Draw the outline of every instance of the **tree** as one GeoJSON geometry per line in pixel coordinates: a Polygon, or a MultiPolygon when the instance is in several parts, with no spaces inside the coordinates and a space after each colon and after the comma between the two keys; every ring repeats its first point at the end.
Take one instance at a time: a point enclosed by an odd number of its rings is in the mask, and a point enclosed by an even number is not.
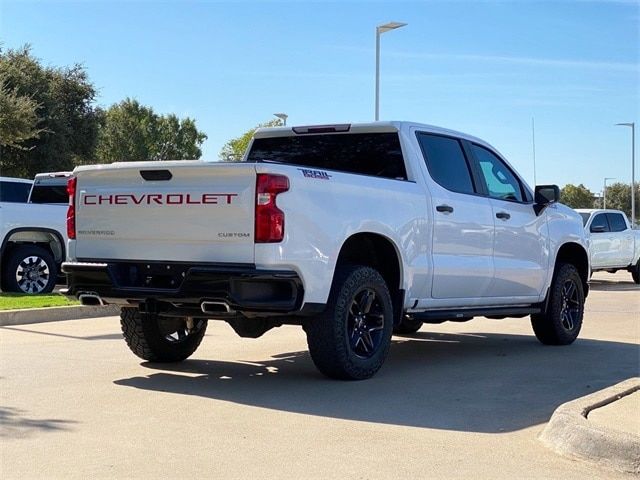
{"type": "Polygon", "coordinates": [[[190,118],[180,119],[175,115],[171,114],[165,116],[156,114],[151,107],[141,105],[138,101],[128,98],[123,101],[110,107],[105,111],[100,111],[100,127],[96,151],[96,159],[101,162],[128,161],[166,160],[179,159],[198,159],[203,154],[200,147],[207,137],[205,133],[198,130],[194,120],[190,118]]]}
{"type": "Polygon", "coordinates": [[[589,189],[582,184],[576,186],[572,184],[568,184],[562,188],[560,196],[560,201],[568,206],[572,208],[593,208],[594,204],[594,195],[589,189]]]}
{"type": "MultiPolygon", "coordinates": [[[[615,209],[623,211],[631,221],[631,188],[630,184],[617,182],[606,187],[606,207],[609,209],[615,209]]],[[[638,216],[640,205],[640,184],[636,184],[635,197],[636,217],[638,216]]],[[[599,198],[596,202],[596,208],[602,208],[603,199],[599,198]]]]}
{"type": "Polygon", "coordinates": [[[236,138],[229,140],[223,147],[219,154],[220,161],[241,161],[248,146],[256,130],[263,127],[276,127],[284,125],[281,119],[275,119],[270,121],[260,124],[236,138]]]}
{"type": "Polygon", "coordinates": [[[3,175],[30,177],[40,172],[72,169],[76,164],[87,162],[92,156],[97,136],[97,118],[93,103],[96,92],[81,64],[63,68],[43,66],[39,59],[32,57],[29,45],[18,49],[0,50],[0,75],[3,85],[3,98],[6,103],[13,106],[9,113],[12,131],[23,132],[11,142],[4,140],[0,146],[0,169],[3,175]],[[35,106],[40,121],[34,122],[35,106]]]}
{"type": "Polygon", "coordinates": [[[29,97],[18,94],[15,89],[11,89],[6,86],[6,80],[0,75],[0,147],[9,147],[23,150],[22,143],[28,140],[38,137],[40,131],[37,127],[39,120],[37,113],[38,105],[34,100],[29,97]]]}

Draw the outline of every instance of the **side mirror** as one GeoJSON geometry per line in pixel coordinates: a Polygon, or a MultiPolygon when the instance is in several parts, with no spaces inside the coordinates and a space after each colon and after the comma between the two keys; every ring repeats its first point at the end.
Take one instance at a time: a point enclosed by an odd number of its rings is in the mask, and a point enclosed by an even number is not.
{"type": "Polygon", "coordinates": [[[544,208],[550,204],[558,202],[560,197],[560,188],[556,185],[541,185],[535,187],[534,210],[538,216],[544,209],[544,208]]]}
{"type": "Polygon", "coordinates": [[[548,204],[558,202],[560,197],[560,188],[556,185],[541,185],[535,187],[535,203],[540,204],[548,204]]]}
{"type": "Polygon", "coordinates": [[[590,228],[590,232],[593,233],[602,233],[606,231],[606,227],[603,225],[592,225],[590,228]]]}

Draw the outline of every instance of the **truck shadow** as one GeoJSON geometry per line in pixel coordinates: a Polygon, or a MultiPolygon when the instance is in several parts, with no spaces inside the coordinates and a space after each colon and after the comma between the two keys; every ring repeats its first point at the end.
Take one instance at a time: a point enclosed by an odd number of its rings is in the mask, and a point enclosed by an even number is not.
{"type": "Polygon", "coordinates": [[[183,394],[290,412],[344,419],[415,427],[490,433],[513,431],[546,422],[560,404],[637,375],[639,370],[639,346],[630,344],[580,339],[571,347],[544,347],[533,336],[486,334],[443,334],[421,331],[409,338],[395,338],[385,366],[373,379],[360,382],[345,382],[329,380],[317,373],[307,352],[294,352],[275,356],[264,362],[225,362],[194,359],[178,364],[142,364],[155,372],[147,376],[128,378],[114,381],[118,385],[148,390],[183,394]]]}

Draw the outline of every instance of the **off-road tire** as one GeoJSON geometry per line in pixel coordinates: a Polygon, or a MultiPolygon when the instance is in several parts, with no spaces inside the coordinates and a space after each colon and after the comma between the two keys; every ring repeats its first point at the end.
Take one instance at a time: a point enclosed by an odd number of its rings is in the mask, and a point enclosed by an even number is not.
{"type": "Polygon", "coordinates": [[[634,267],[632,267],[631,272],[633,280],[635,284],[640,284],[640,258],[634,267]]]}
{"type": "Polygon", "coordinates": [[[576,268],[571,264],[562,263],[557,266],[549,293],[548,307],[545,313],[531,315],[531,321],[534,332],[539,341],[546,345],[567,345],[573,343],[578,336],[582,325],[585,298],[582,281],[576,268]]]}
{"type": "Polygon", "coordinates": [[[122,308],[120,316],[121,329],[125,340],[128,346],[133,353],[142,359],[153,362],[178,362],[186,359],[195,352],[204,337],[207,325],[207,320],[199,319],[193,319],[197,327],[190,333],[185,332],[184,338],[168,339],[169,331],[176,327],[181,329],[187,323],[184,317],[162,317],[151,314],[141,314],[137,308],[122,308]]]}
{"type": "Polygon", "coordinates": [[[349,380],[360,380],[372,377],[381,367],[385,360],[389,350],[393,326],[393,312],[391,295],[383,278],[378,271],[369,267],[348,264],[337,267],[326,310],[322,314],[309,320],[304,326],[311,358],[318,369],[325,375],[331,378],[349,380]],[[362,352],[370,347],[370,352],[362,352]]]}
{"type": "Polygon", "coordinates": [[[26,244],[13,247],[4,258],[6,263],[3,267],[2,287],[5,292],[10,292],[40,294],[49,293],[54,290],[58,274],[58,269],[52,254],[47,250],[37,245],[30,245],[26,244]],[[20,281],[17,277],[19,270],[23,272],[30,268],[36,268],[40,273],[37,274],[38,280],[27,280],[24,276],[20,281]]]}
{"type": "Polygon", "coordinates": [[[403,335],[412,334],[418,331],[422,326],[423,322],[412,317],[407,315],[403,315],[402,319],[398,325],[394,326],[393,331],[394,334],[399,334],[403,335]]]}

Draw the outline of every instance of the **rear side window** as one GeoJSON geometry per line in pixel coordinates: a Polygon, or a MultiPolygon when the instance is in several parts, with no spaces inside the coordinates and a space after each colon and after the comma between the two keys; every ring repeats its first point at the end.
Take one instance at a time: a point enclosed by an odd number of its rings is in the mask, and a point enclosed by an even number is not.
{"type": "Polygon", "coordinates": [[[609,225],[605,214],[601,213],[596,215],[591,223],[590,230],[592,233],[609,232],[609,225]]]}
{"type": "Polygon", "coordinates": [[[472,144],[471,148],[478,161],[482,175],[485,181],[486,187],[490,197],[502,200],[523,202],[523,190],[519,181],[503,161],[487,149],[478,145],[472,144]]]}
{"type": "Polygon", "coordinates": [[[285,137],[255,138],[247,162],[283,163],[313,168],[331,170],[396,179],[406,180],[407,176],[398,133],[367,133],[363,134],[306,135],[285,137]]]}
{"type": "Polygon", "coordinates": [[[627,226],[622,214],[616,213],[607,213],[607,218],[609,222],[611,232],[620,232],[626,230],[627,226]]]}
{"type": "Polygon", "coordinates": [[[419,132],[417,135],[430,175],[438,184],[451,191],[461,193],[471,194],[475,193],[473,184],[468,164],[461,145],[457,139],[448,137],[423,133],[419,132]]]}
{"type": "Polygon", "coordinates": [[[66,204],[69,200],[68,194],[66,189],[66,185],[34,185],[31,195],[31,203],[50,204],[55,204],[59,203],[66,204]]]}
{"type": "Polygon", "coordinates": [[[4,202],[25,203],[27,202],[31,185],[30,183],[4,181],[0,181],[0,201],[4,202]]]}

